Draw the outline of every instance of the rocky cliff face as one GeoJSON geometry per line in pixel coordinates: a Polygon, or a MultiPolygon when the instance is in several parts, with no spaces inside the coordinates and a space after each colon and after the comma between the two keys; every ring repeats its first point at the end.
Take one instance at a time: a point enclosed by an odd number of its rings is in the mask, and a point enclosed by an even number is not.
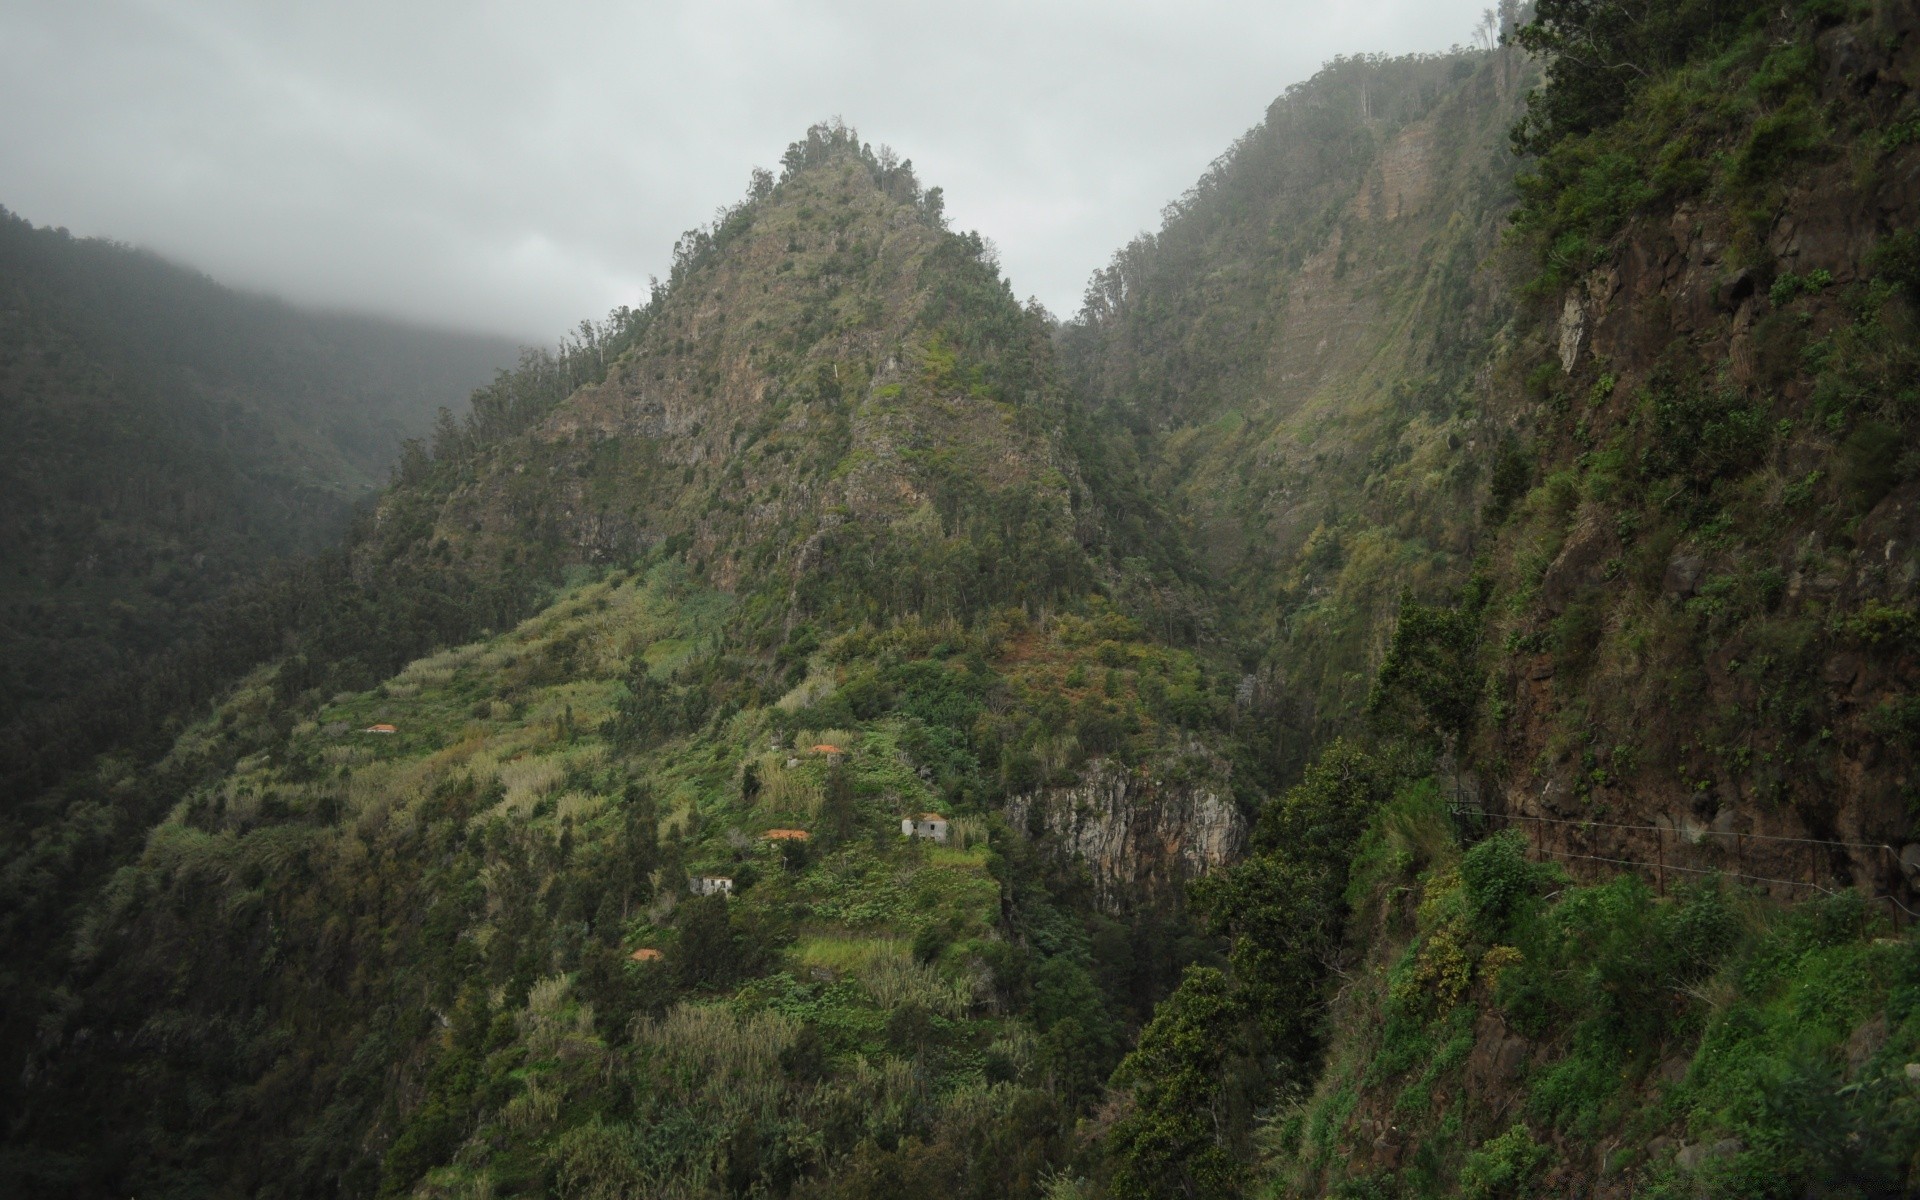
{"type": "MultiPolygon", "coordinates": [[[[1917,1143],[1908,1080],[1918,1045],[1909,1002],[1920,860],[1920,13],[1910,4],[1720,6],[1717,34],[1671,26],[1614,63],[1669,57],[1664,72],[1613,116],[1573,124],[1523,166],[1510,213],[1515,231],[1466,273],[1432,270],[1429,294],[1510,317],[1460,355],[1463,324],[1371,291],[1341,305],[1356,270],[1393,280],[1396,264],[1366,257],[1420,223],[1451,160],[1418,126],[1401,129],[1378,156],[1370,185],[1288,280],[1288,321],[1312,337],[1284,346],[1274,380],[1313,389],[1299,414],[1252,406],[1166,443],[1172,469],[1233,462],[1238,443],[1257,441],[1255,487],[1273,486],[1299,561],[1280,583],[1268,660],[1326,700],[1338,664],[1348,684],[1375,682],[1386,714],[1405,691],[1425,717],[1407,730],[1437,753],[1456,748],[1466,776],[1389,802],[1353,859],[1345,955],[1329,981],[1328,1039],[1310,1093],[1248,1139],[1274,1168],[1261,1194],[1378,1195],[1911,1195],[1917,1143]],[[1383,628],[1380,583],[1414,582],[1377,678],[1343,635],[1383,628]],[[1346,320],[1369,329],[1370,363],[1324,365],[1346,320]],[[1369,374],[1384,367],[1391,398],[1368,395],[1369,374]]],[[[1234,965],[1259,965],[1307,906],[1274,904],[1274,924],[1241,934],[1234,965]]],[[[1246,498],[1194,468],[1182,485],[1195,504],[1253,512],[1246,498]]],[[[1543,4],[1533,29],[1593,34],[1577,6],[1543,4]]],[[[1589,42],[1571,42],[1543,96],[1563,95],[1589,42]]],[[[1299,869],[1265,839],[1251,866],[1299,869]]],[[[1606,5],[1635,23],[1667,6],[1606,5]]],[[[1403,253],[1427,267],[1448,238],[1403,253]]],[[[1112,1143],[1135,1153],[1135,1117],[1112,1143]]]]}
{"type": "MultiPolygon", "coordinates": [[[[1709,190],[1646,205],[1589,272],[1541,303],[1537,330],[1517,361],[1546,360],[1552,380],[1523,388],[1514,369],[1498,406],[1541,451],[1537,490],[1495,554],[1515,616],[1495,622],[1503,645],[1496,728],[1479,759],[1505,764],[1497,795],[1543,851],[1580,869],[1597,858],[1641,862],[1649,875],[1726,871],[1786,897],[1852,884],[1920,909],[1900,857],[1912,838],[1915,775],[1910,697],[1920,671],[1912,630],[1920,586],[1920,484],[1910,443],[1915,329],[1899,251],[1920,207],[1920,145],[1883,133],[1920,80],[1920,21],[1892,5],[1872,24],[1828,29],[1796,64],[1801,86],[1834,130],[1861,132],[1846,154],[1810,150],[1763,181],[1728,178],[1709,190]]],[[[1736,131],[1722,135],[1730,162],[1757,153],[1736,131]]]]}
{"type": "Polygon", "coordinates": [[[1180,765],[1201,767],[1195,775],[1169,770],[1171,763],[1153,763],[1132,771],[1108,759],[1094,760],[1073,786],[1045,788],[1010,798],[1006,806],[1008,819],[1066,858],[1087,867],[1100,909],[1113,914],[1132,902],[1164,893],[1239,858],[1248,830],[1225,785],[1226,763],[1193,747],[1180,765]]]}

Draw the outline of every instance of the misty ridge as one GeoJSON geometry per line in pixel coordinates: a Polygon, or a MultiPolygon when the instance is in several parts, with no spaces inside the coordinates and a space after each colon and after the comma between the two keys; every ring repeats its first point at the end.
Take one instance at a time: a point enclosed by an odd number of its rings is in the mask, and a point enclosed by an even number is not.
{"type": "Polygon", "coordinates": [[[1472,9],[882,12],[864,5],[597,15],[259,12],[207,1],[98,19],[33,3],[0,17],[1,94],[49,115],[0,135],[7,199],[161,249],[0,218],[0,1169],[0,1192],[51,1196],[1146,1198],[1900,1197],[1920,1190],[1920,43],[1920,11],[1904,0],[1541,0],[1472,9]],[[835,116],[767,156],[758,121],[805,104],[871,115],[917,162],[835,116]],[[675,238],[660,223],[753,164],[744,193],[675,238]],[[1391,51],[1273,58],[1280,40],[1391,51]],[[455,331],[548,325],[558,342],[455,331]]]}

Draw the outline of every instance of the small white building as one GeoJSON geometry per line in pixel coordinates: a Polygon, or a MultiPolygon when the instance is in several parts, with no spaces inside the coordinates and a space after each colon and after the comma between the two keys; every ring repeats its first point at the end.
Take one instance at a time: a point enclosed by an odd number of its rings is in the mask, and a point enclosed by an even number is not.
{"type": "Polygon", "coordinates": [[[729,877],[715,876],[701,876],[690,879],[690,889],[693,895],[705,896],[717,894],[730,895],[733,888],[733,879],[729,877]]]}
{"type": "Polygon", "coordinates": [[[901,821],[902,836],[929,839],[945,844],[949,836],[949,824],[947,818],[936,813],[922,813],[916,817],[912,816],[903,817],[901,821]]]}

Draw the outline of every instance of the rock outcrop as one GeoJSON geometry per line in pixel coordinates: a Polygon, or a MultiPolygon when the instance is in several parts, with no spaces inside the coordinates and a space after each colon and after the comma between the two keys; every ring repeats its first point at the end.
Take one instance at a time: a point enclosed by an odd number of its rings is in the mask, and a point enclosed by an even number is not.
{"type": "Polygon", "coordinates": [[[1087,866],[1101,911],[1117,912],[1125,902],[1174,887],[1237,859],[1248,830],[1225,785],[1226,763],[1203,757],[1207,770],[1197,778],[1172,776],[1152,764],[1133,771],[1107,759],[1093,760],[1075,785],[1045,788],[1008,799],[1008,820],[1040,838],[1059,853],[1087,866]]]}
{"type": "MultiPolygon", "coordinates": [[[[1890,302],[1899,272],[1887,255],[1920,206],[1920,147],[1892,138],[1867,150],[1873,169],[1815,155],[1781,168],[1766,218],[1699,196],[1650,206],[1622,228],[1609,255],[1534,319],[1564,378],[1548,402],[1511,381],[1494,406],[1543,448],[1537,478],[1583,479],[1555,520],[1538,518],[1494,557],[1517,580],[1521,555],[1553,552],[1536,585],[1521,583],[1529,614],[1496,634],[1519,648],[1504,665],[1503,721],[1479,755],[1512,764],[1496,806],[1527,830],[1537,852],[1599,877],[1630,863],[1654,881],[1718,871],[1787,899],[1817,888],[1860,887],[1898,916],[1916,899],[1898,856],[1911,831],[1914,759],[1903,716],[1920,664],[1907,628],[1920,596],[1920,483],[1896,462],[1906,445],[1896,409],[1882,404],[1906,368],[1887,368],[1906,310],[1890,302]],[[1620,486],[1596,481],[1597,446],[1618,457],[1620,486]],[[1525,646],[1558,647],[1549,661],[1525,646]]],[[[1886,122],[1920,81],[1920,22],[1889,8],[1867,50],[1845,26],[1818,42],[1820,102],[1886,122]]]]}

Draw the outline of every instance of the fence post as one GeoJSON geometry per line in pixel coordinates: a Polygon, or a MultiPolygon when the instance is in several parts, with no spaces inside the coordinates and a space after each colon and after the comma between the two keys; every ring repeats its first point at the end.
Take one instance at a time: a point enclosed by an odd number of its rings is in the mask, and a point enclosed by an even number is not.
{"type": "Polygon", "coordinates": [[[1664,896],[1665,892],[1664,863],[1664,830],[1656,821],[1654,828],[1656,836],[1657,880],[1657,888],[1659,896],[1664,896]]]}
{"type": "MultiPolygon", "coordinates": [[[[1905,872],[1898,853],[1891,845],[1881,844],[1880,849],[1892,861],[1892,870],[1885,890],[1883,894],[1889,905],[1891,919],[1896,933],[1903,928],[1902,916],[1909,918],[1904,925],[1912,925],[1912,916],[1898,900],[1896,894],[1904,880],[1905,872]]],[[[1873,889],[1878,893],[1882,890],[1876,884],[1873,889]]]]}

